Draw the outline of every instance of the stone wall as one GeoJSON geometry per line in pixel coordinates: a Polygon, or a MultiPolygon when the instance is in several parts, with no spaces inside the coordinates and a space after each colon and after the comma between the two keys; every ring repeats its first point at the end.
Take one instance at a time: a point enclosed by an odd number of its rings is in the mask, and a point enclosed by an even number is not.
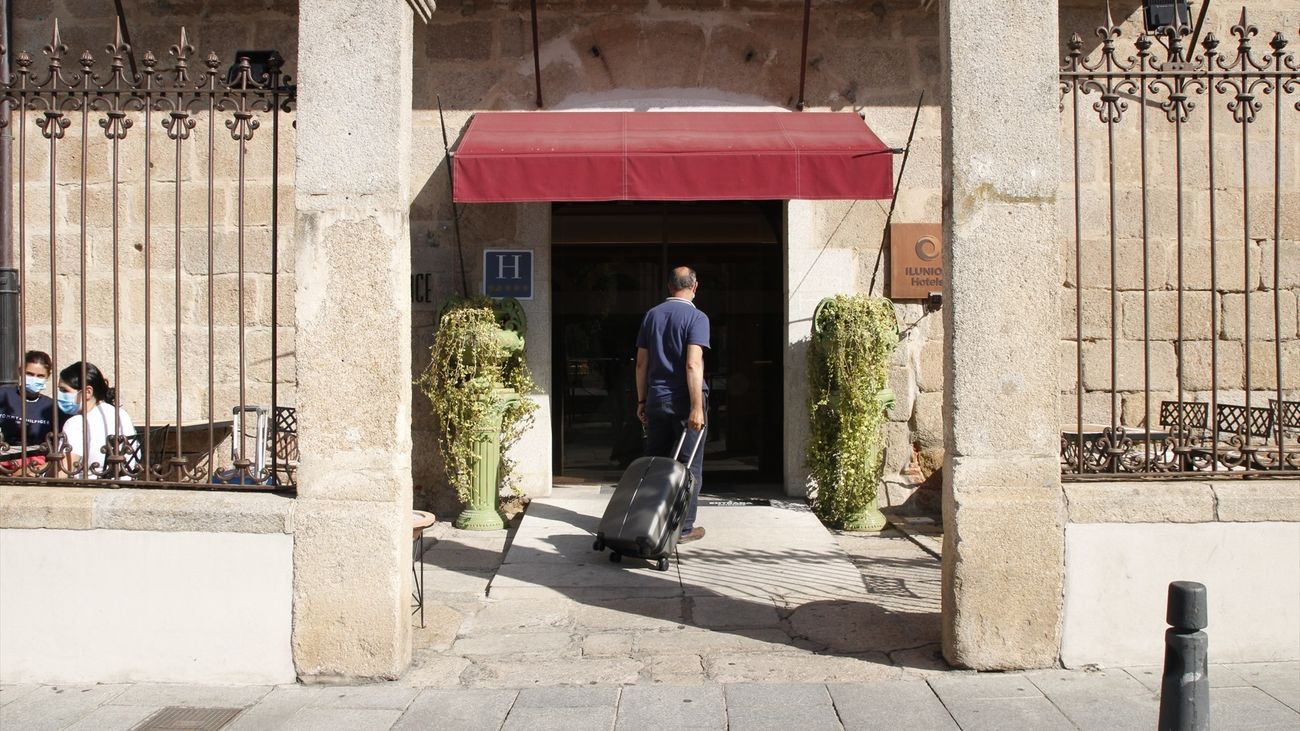
{"type": "MultiPolygon", "coordinates": [[[[613,13],[608,3],[564,2],[543,5],[538,19],[545,109],[791,108],[798,97],[800,2],[711,2],[620,2],[613,13]]],[[[462,288],[436,99],[442,99],[448,137],[454,145],[475,110],[535,110],[530,24],[526,5],[467,2],[441,6],[429,25],[416,28],[411,226],[413,271],[431,273],[433,304],[416,308],[413,349],[416,373],[426,366],[438,304],[462,288]]],[[[940,214],[938,15],[911,2],[892,1],[870,5],[838,1],[813,8],[806,95],[809,110],[858,111],[886,143],[904,145],[920,93],[926,93],[894,222],[938,222],[940,214]]],[[[786,362],[787,488],[802,491],[805,408],[802,397],[807,318],[829,281],[811,275],[835,261],[848,269],[836,272],[837,291],[870,289],[889,201],[792,203],[789,215],[789,342],[786,362]]],[[[906,331],[892,377],[900,405],[891,413],[889,471],[899,480],[897,473],[909,463],[914,440],[927,449],[940,449],[941,323],[919,305],[897,306],[906,331]]],[[[543,247],[548,244],[544,206],[474,205],[461,208],[460,229],[469,290],[477,292],[484,247],[543,247]]],[[[434,425],[426,399],[417,395],[413,428],[417,502],[442,510],[452,506],[436,458],[434,425]]],[[[549,389],[549,336],[538,319],[549,320],[549,305],[530,303],[530,358],[544,392],[549,389]],[[544,359],[533,350],[545,347],[544,359]]],[[[549,489],[550,453],[536,444],[518,452],[527,491],[549,489]]],[[[883,257],[873,292],[883,293],[890,263],[883,257]]],[[[907,497],[905,489],[891,494],[897,503],[907,497]]]]}
{"type": "MultiPolygon", "coordinates": [[[[40,113],[14,119],[15,177],[22,176],[22,209],[15,196],[16,264],[24,267],[25,348],[57,352],[57,369],[83,358],[101,367],[138,425],[145,423],[145,332],[150,333],[148,394],[153,425],[175,420],[179,389],[183,421],[208,417],[210,395],[215,419],[229,418],[230,408],[240,402],[240,293],[244,318],[243,402],[270,406],[273,310],[277,308],[279,405],[294,405],[294,116],[283,114],[279,125],[278,270],[272,269],[272,118],[266,111],[255,115],[260,125],[246,145],[243,190],[240,186],[239,146],[225,126],[231,113],[198,111],[195,128],[179,145],[167,136],[165,111],[128,113],[129,129],[115,150],[98,122],[106,115],[94,108],[85,121],[77,110],[66,114],[71,124],[58,144],[52,177],[50,144],[35,123],[40,113]],[[114,191],[116,195],[118,294],[114,302],[114,191]],[[54,252],[56,275],[51,283],[51,225],[57,232],[54,252]],[[208,317],[212,318],[212,365],[209,369],[208,317]],[[272,298],[273,278],[278,278],[276,303],[272,298]],[[146,279],[151,300],[146,313],[146,279]],[[178,388],[178,334],[181,369],[178,388]],[[176,223],[178,190],[181,214],[176,223]]],[[[239,49],[276,48],[286,57],[286,72],[292,76],[297,49],[296,2],[152,2],[131,5],[127,18],[138,65],[151,49],[161,71],[174,67],[170,51],[184,25],[191,46],[191,74],[197,76],[209,51],[217,52],[223,74],[239,49]]],[[[65,75],[78,68],[82,51],[94,53],[96,73],[107,74],[110,56],[103,49],[113,38],[113,3],[69,2],[17,6],[14,47],[31,53],[35,79],[44,78],[48,58],[40,49],[49,43],[55,16],[65,45],[65,75]]]]}
{"type": "MultiPolygon", "coordinates": [[[[620,2],[612,13],[609,4],[578,0],[542,6],[539,20],[545,109],[735,106],[790,108],[798,95],[800,2],[620,2]]],[[[438,305],[461,287],[437,100],[443,101],[448,139],[454,144],[475,111],[535,109],[529,20],[526,5],[469,0],[440,7],[429,25],[415,25],[411,181],[411,260],[413,271],[430,273],[431,302],[415,304],[412,378],[425,368],[438,305]]],[[[813,9],[806,96],[810,110],[857,110],[890,145],[905,143],[918,94],[926,92],[894,222],[939,221],[941,207],[939,17],[907,0],[872,3],[833,2],[813,9]]],[[[899,506],[942,460],[942,321],[918,304],[897,305],[904,333],[890,378],[899,404],[889,415],[886,502],[899,506]]],[[[134,44],[165,58],[181,24],[198,51],[277,47],[294,70],[297,3],[266,0],[158,2],[128,9],[134,44]]],[[[1083,153],[1085,420],[1105,420],[1109,414],[1109,307],[1104,129],[1084,110],[1083,153]]],[[[888,252],[874,271],[887,201],[813,203],[805,248],[844,260],[853,271],[853,289],[887,294],[888,252]]],[[[1134,225],[1136,158],[1121,154],[1121,271],[1119,305],[1122,420],[1135,425],[1143,418],[1140,269],[1134,225]]],[[[1152,192],[1152,409],[1176,390],[1175,323],[1176,252],[1172,238],[1171,183],[1165,174],[1152,192]]],[[[1186,198],[1184,262],[1188,288],[1184,380],[1189,399],[1207,398],[1208,317],[1189,315],[1210,309],[1205,259],[1208,201],[1200,194],[1186,198]]],[[[1220,292],[1212,305],[1220,315],[1220,389],[1230,401],[1245,387],[1242,330],[1245,282],[1239,217],[1220,214],[1220,292]]],[[[64,1],[17,6],[15,47],[32,49],[38,66],[55,15],[73,57],[83,48],[99,49],[112,34],[112,3],[64,1]]],[[[461,243],[470,291],[477,287],[482,250],[490,246],[544,247],[549,237],[540,207],[474,205],[461,209],[461,243]]],[[[1271,211],[1256,200],[1248,248],[1256,344],[1252,359],[1252,387],[1273,388],[1272,313],[1262,293],[1271,281],[1271,211]]],[[[1062,206],[1061,376],[1063,422],[1074,420],[1074,204],[1068,188],[1062,206]]],[[[199,155],[187,155],[182,322],[203,324],[207,293],[190,291],[205,241],[196,240],[204,174],[199,155]]],[[[416,502],[442,510],[452,508],[438,462],[427,400],[417,394],[413,417],[416,502]]],[[[162,144],[155,149],[155,243],[169,250],[155,257],[155,306],[171,317],[170,150],[162,144]]],[[[267,348],[269,301],[264,212],[250,212],[250,245],[258,252],[249,268],[250,347],[267,348]]],[[[1099,45],[1091,30],[1104,20],[1105,4],[1095,0],[1062,0],[1060,45],[1077,28],[1091,53],[1099,45]]],[[[79,352],[76,268],[61,267],[62,353],[79,352]]],[[[540,432],[517,457],[529,493],[547,489],[550,449],[540,432]]],[[[1293,149],[1284,169],[1283,262],[1295,259],[1297,153],[1293,149]]],[[[1283,362],[1300,359],[1296,311],[1300,287],[1283,267],[1283,362]]],[[[132,248],[126,252],[132,301],[124,302],[128,341],[138,340],[143,321],[141,253],[132,248]]],[[[105,188],[92,186],[90,237],[96,290],[103,292],[105,188]]],[[[76,255],[78,184],[61,176],[60,197],[63,262],[76,255]]],[[[217,248],[230,252],[234,213],[229,158],[219,168],[217,248]]],[[[1300,0],[1248,3],[1252,19],[1265,31],[1285,29],[1300,0]]],[[[796,376],[802,369],[797,307],[793,312],[787,422],[803,418],[796,376]]],[[[124,184],[125,225],[137,240],[144,224],[139,174],[124,184]]],[[[294,289],[292,216],[281,215],[281,289],[294,289]]],[[[28,177],[33,215],[40,220],[48,183],[37,144],[28,177]]],[[[1240,210],[1240,167],[1226,166],[1219,179],[1221,211],[1240,210]]],[[[1152,124],[1152,169],[1169,170],[1171,126],[1161,120],[1152,124]]],[[[549,388],[549,336],[538,328],[530,339],[530,356],[544,390],[549,388]]],[[[200,347],[185,372],[206,375],[205,329],[183,333],[187,351],[200,347]]],[[[104,302],[91,300],[92,361],[105,348],[104,302]]],[[[264,134],[250,147],[251,187],[266,185],[264,134]]],[[[1214,6],[1206,27],[1226,39],[1239,9],[1214,6]]],[[[268,360],[249,362],[252,400],[265,400],[268,360]]],[[[1112,4],[1129,37],[1140,22],[1140,2],[1112,4]]],[[[174,363],[163,332],[155,336],[153,366],[169,373],[174,363]]],[[[205,414],[207,385],[184,394],[187,418],[205,414]]],[[[1221,160],[1236,161],[1240,142],[1222,125],[1217,146],[1221,160]]],[[[229,368],[218,363],[218,409],[233,398],[229,368]]],[[[174,408],[174,387],[158,382],[154,410],[174,408]]],[[[1271,181],[1271,157],[1255,153],[1254,180],[1271,181]]],[[[1187,163],[1187,186],[1204,189],[1205,165],[1187,163]]],[[[287,206],[293,156],[282,156],[282,206],[287,206]]],[[[1129,153],[1136,149],[1132,109],[1119,141],[1129,153]]],[[[802,471],[798,440],[786,456],[792,482],[802,471]]],[[[549,299],[528,304],[533,323],[549,318],[549,299]]],[[[123,148],[124,158],[139,171],[139,135],[123,148]]],[[[60,170],[75,172],[76,145],[63,147],[60,170]]],[[[1187,138],[1204,140],[1203,113],[1186,127],[1187,138]]],[[[1251,128],[1256,142],[1266,141],[1272,121],[1262,120],[1251,128]]],[[[280,321],[293,323],[292,298],[281,297],[280,321]]],[[[281,352],[282,384],[294,369],[292,352],[281,352]]],[[[97,136],[91,155],[105,166],[107,145],[97,136]]],[[[128,361],[141,362],[142,342],[127,342],[128,361]]],[[[123,370],[127,404],[140,389],[123,370]]],[[[38,314],[49,310],[33,287],[30,305],[38,314]]],[[[292,149],[293,127],[284,125],[282,151],[292,149]]],[[[1300,368],[1289,368],[1285,388],[1296,389],[1300,368]]],[[[39,225],[28,236],[39,250],[39,225]]],[[[1068,135],[1061,154],[1071,163],[1068,135]]]]}

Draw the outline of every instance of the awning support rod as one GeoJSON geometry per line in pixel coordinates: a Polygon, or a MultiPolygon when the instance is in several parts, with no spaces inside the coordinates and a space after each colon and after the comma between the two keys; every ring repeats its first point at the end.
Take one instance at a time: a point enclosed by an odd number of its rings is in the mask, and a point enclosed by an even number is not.
{"type": "Polygon", "coordinates": [[[868,293],[874,292],[874,287],[884,251],[886,238],[889,233],[889,228],[895,208],[898,194],[900,190],[908,159],[924,96],[924,90],[922,90],[918,99],[906,146],[903,151],[903,158],[900,164],[899,174],[895,185],[891,203],[882,232],[882,241],[873,270],[868,293]]]}
{"type": "Polygon", "coordinates": [[[543,105],[542,87],[540,73],[540,57],[538,23],[537,0],[530,0],[531,18],[532,43],[535,77],[535,99],[536,107],[540,109],[543,105]]]}
{"type": "Polygon", "coordinates": [[[444,115],[440,95],[435,97],[437,102],[448,178],[448,192],[452,208],[454,232],[457,247],[462,291],[462,297],[468,298],[468,291],[467,278],[464,259],[461,232],[460,232],[458,207],[455,201],[453,173],[453,160],[449,145],[444,115]]]}
{"type": "Polygon", "coordinates": [[[803,111],[805,107],[805,86],[807,63],[807,54],[810,23],[811,0],[804,0],[804,6],[799,84],[798,99],[796,106],[797,111],[803,111]]]}
{"type": "Polygon", "coordinates": [[[122,31],[123,42],[127,45],[128,49],[127,56],[133,79],[138,76],[138,72],[130,35],[123,7],[121,0],[114,0],[117,19],[122,31]]]}

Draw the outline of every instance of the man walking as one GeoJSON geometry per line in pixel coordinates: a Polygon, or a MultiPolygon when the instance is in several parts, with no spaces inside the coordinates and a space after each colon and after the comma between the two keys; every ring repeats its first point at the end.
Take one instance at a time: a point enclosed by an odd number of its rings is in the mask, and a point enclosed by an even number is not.
{"type": "MultiPolygon", "coordinates": [[[[711,346],[709,318],[692,304],[698,288],[697,273],[689,267],[674,268],[668,278],[669,297],[662,303],[649,310],[643,320],[637,339],[636,381],[638,397],[637,416],[647,428],[646,455],[671,457],[684,428],[689,428],[693,436],[688,435],[682,451],[690,455],[695,440],[703,440],[707,406],[707,386],[704,380],[703,351],[711,346]]],[[[705,535],[705,528],[695,526],[699,492],[702,484],[703,446],[697,449],[689,467],[693,477],[693,487],[688,510],[682,525],[681,543],[697,540],[705,535]]]]}

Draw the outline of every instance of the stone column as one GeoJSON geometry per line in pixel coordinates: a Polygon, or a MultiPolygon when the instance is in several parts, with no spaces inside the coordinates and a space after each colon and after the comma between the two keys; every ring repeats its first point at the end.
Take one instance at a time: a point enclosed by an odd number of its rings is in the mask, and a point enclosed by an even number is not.
{"type": "Polygon", "coordinates": [[[1057,662],[1062,611],[1064,539],[1064,514],[1058,458],[1057,369],[1057,296],[1062,283],[1058,274],[1057,192],[1059,187],[1058,20],[1057,1],[965,0],[943,3],[942,48],[949,75],[943,139],[944,230],[949,285],[944,303],[945,347],[945,438],[943,586],[943,647],[946,658],[955,665],[984,670],[1050,666],[1057,662]]]}
{"type": "Polygon", "coordinates": [[[296,190],[297,220],[297,365],[301,461],[294,525],[294,596],[293,655],[300,678],[325,681],[399,677],[410,663],[411,541],[411,338],[408,162],[411,136],[412,12],[404,0],[299,0],[299,34],[296,190]]]}

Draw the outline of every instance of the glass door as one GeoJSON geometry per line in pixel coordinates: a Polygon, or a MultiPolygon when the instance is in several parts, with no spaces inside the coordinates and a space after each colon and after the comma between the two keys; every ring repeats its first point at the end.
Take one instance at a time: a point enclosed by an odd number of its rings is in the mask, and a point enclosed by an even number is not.
{"type": "Polygon", "coordinates": [[[674,265],[695,267],[701,283],[695,304],[710,316],[713,345],[704,358],[710,387],[709,436],[705,446],[705,491],[781,481],[781,462],[783,315],[779,204],[742,203],[698,204],[557,204],[554,217],[552,259],[555,473],[563,479],[611,482],[643,451],[643,433],[635,414],[635,337],[645,311],[666,297],[666,272],[674,265]]]}

